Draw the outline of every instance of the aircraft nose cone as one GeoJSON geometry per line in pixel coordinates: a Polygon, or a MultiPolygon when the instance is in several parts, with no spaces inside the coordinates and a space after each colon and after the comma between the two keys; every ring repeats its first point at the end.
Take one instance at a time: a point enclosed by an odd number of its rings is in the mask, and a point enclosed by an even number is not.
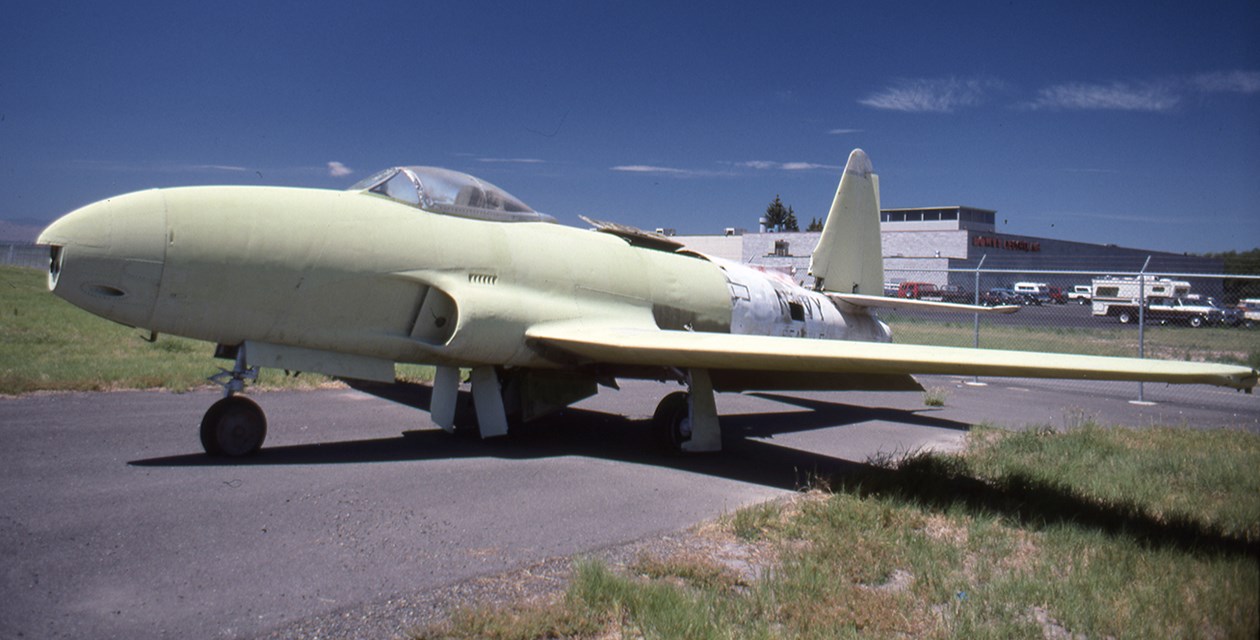
{"type": "Polygon", "coordinates": [[[48,287],[57,295],[86,310],[127,325],[140,327],[147,326],[157,298],[164,263],[167,231],[165,202],[160,190],[151,190],[112,198],[91,204],[63,216],[42,232],[36,242],[51,246],[51,254],[48,287]]]}

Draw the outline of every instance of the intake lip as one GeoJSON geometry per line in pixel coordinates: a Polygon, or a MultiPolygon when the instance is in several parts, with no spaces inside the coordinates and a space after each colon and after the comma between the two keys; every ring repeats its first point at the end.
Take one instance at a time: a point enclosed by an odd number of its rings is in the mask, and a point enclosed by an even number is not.
{"type": "Polygon", "coordinates": [[[49,245],[48,287],[55,294],[88,311],[129,326],[146,326],[150,321],[156,302],[164,268],[167,233],[165,197],[158,189],[123,195],[93,203],[62,216],[41,233],[37,243],[49,245]]]}

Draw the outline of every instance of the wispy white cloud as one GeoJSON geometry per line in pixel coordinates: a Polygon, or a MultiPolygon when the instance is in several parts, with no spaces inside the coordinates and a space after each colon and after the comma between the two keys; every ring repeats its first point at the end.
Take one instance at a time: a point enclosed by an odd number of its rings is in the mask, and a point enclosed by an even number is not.
{"type": "Polygon", "coordinates": [[[237,173],[255,171],[244,166],[212,164],[160,163],[133,163],[132,162],[90,161],[76,161],[76,164],[88,166],[93,168],[111,171],[146,173],[189,173],[228,172],[237,173]]]}
{"type": "Polygon", "coordinates": [[[1247,94],[1260,93],[1260,72],[1235,70],[1203,73],[1190,76],[1177,76],[1148,80],[1095,83],[1076,82],[1053,85],[1040,90],[1036,99],[1024,106],[1034,109],[1061,110],[1106,110],[1160,112],[1172,112],[1185,104],[1188,97],[1224,93],[1247,94]]]}
{"type": "MultiPolygon", "coordinates": [[[[1189,103],[1194,96],[1204,97],[1214,94],[1239,94],[1250,95],[1260,93],[1260,71],[1244,70],[1230,70],[1187,75],[1099,82],[1087,81],[1065,82],[1046,86],[1037,91],[1035,97],[1013,106],[1034,110],[1103,110],[1160,113],[1176,111],[1189,103]]],[[[901,79],[857,102],[875,109],[913,113],[952,113],[961,109],[980,106],[995,94],[1005,93],[1010,85],[991,77],[952,77],[901,79]]],[[[834,136],[862,132],[857,129],[838,128],[828,131],[834,136]]]]}
{"type": "Polygon", "coordinates": [[[327,163],[328,175],[332,177],[344,177],[352,174],[355,172],[342,163],[335,161],[331,161],[327,163]]]}
{"type": "Polygon", "coordinates": [[[830,165],[806,162],[788,162],[766,161],[757,160],[734,163],[735,167],[759,170],[773,170],[796,171],[821,170],[840,170],[842,167],[834,165],[830,165]]]}
{"type": "Polygon", "coordinates": [[[635,173],[657,174],[681,176],[696,175],[698,172],[683,169],[646,165],[621,165],[610,167],[612,171],[635,173]]]}
{"type": "Polygon", "coordinates": [[[1250,71],[1225,71],[1199,74],[1191,78],[1190,83],[1197,90],[1206,93],[1233,93],[1252,94],[1260,92],[1260,72],[1250,71]]]}
{"type": "Polygon", "coordinates": [[[839,166],[805,162],[787,162],[782,164],[780,168],[787,171],[827,170],[838,170],[843,168],[839,166]]]}
{"type": "Polygon", "coordinates": [[[542,164],[546,162],[542,159],[532,158],[478,158],[478,161],[484,163],[505,163],[528,164],[542,164]]]}
{"type": "Polygon", "coordinates": [[[948,77],[938,78],[901,79],[884,89],[858,101],[859,103],[876,109],[917,113],[951,113],[960,108],[976,106],[984,102],[987,93],[1001,86],[1000,82],[991,78],[969,78],[948,77]]]}
{"type": "Polygon", "coordinates": [[[864,129],[836,128],[838,129],[833,129],[827,132],[831,135],[844,135],[864,132],[864,129]]]}
{"type": "Polygon", "coordinates": [[[1108,110],[1164,112],[1176,109],[1182,99],[1177,90],[1176,83],[1162,81],[1137,83],[1115,82],[1107,84],[1072,83],[1055,85],[1041,89],[1037,97],[1029,106],[1034,109],[1069,110],[1108,110]]]}
{"type": "Polygon", "coordinates": [[[767,170],[776,168],[781,164],[777,162],[767,161],[744,161],[746,162],[735,163],[735,166],[743,168],[748,168],[760,170],[767,170]]]}
{"type": "MultiPolygon", "coordinates": [[[[719,170],[689,169],[652,165],[620,165],[609,168],[611,171],[675,177],[680,178],[710,178],[731,177],[737,174],[730,170],[719,170]]],[[[729,165],[733,163],[720,163],[729,165]]]]}
{"type": "Polygon", "coordinates": [[[176,170],[199,171],[213,171],[236,172],[246,172],[251,170],[247,168],[239,166],[227,165],[204,164],[200,165],[178,166],[172,168],[176,170]]]}

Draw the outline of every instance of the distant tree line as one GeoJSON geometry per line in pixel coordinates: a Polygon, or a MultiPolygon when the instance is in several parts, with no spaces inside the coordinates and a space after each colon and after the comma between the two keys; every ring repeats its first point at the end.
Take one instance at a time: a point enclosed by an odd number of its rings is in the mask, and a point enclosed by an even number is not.
{"type": "MultiPolygon", "coordinates": [[[[780,196],[776,194],[775,198],[766,209],[765,216],[767,230],[773,232],[800,232],[799,225],[791,206],[785,206],[781,201],[780,196]]],[[[817,218],[812,218],[806,229],[807,232],[822,232],[824,221],[817,218]]]]}
{"type": "MultiPolygon", "coordinates": [[[[1224,273],[1230,274],[1260,276],[1260,247],[1242,252],[1233,251],[1201,254],[1205,257],[1218,259],[1222,260],[1224,273]]],[[[1226,303],[1232,303],[1245,298],[1260,298],[1260,280],[1226,279],[1223,282],[1224,296],[1226,303]]]]}

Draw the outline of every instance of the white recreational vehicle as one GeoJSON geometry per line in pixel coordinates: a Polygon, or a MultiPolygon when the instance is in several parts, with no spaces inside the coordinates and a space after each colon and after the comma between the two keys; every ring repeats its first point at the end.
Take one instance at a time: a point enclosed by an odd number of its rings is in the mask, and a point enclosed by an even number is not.
{"type": "Polygon", "coordinates": [[[1128,277],[1122,278],[1105,277],[1092,280],[1092,315],[1116,317],[1123,324],[1138,321],[1140,301],[1145,301],[1147,319],[1162,322],[1184,322],[1196,327],[1208,323],[1220,322],[1219,312],[1214,315],[1208,310],[1203,310],[1189,298],[1191,287],[1189,282],[1154,277],[1146,278],[1128,277]]]}

